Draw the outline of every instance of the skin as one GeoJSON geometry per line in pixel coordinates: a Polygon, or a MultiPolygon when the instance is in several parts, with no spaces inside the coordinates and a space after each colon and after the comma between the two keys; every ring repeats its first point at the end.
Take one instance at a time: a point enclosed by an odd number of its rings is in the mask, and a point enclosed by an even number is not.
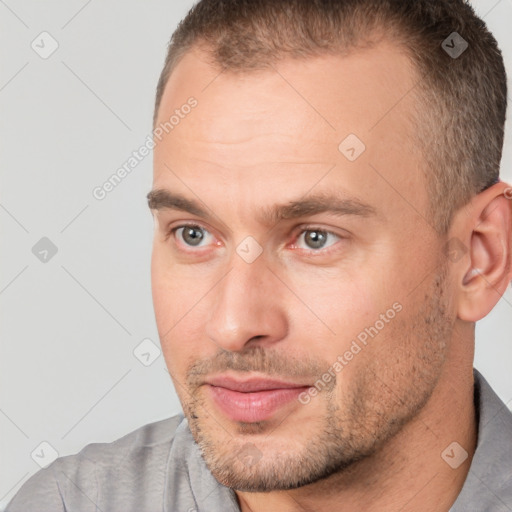
{"type": "Polygon", "coordinates": [[[426,217],[428,198],[420,166],[423,159],[408,139],[414,98],[406,94],[418,78],[407,57],[385,40],[372,49],[341,56],[316,57],[301,61],[283,60],[269,70],[235,75],[212,67],[199,50],[190,51],[176,67],[166,87],[156,124],[164,122],[193,95],[199,104],[155,146],[153,190],[166,190],[195,201],[211,215],[208,219],[174,208],[153,209],[155,227],[152,266],[152,285],[156,319],[166,363],[193,434],[213,475],[223,484],[234,488],[242,511],[448,511],[464,484],[477,441],[473,393],[474,324],[492,309],[512,279],[511,262],[512,202],[505,197],[508,186],[502,182],[483,192],[455,214],[450,232],[440,237],[426,217]],[[306,405],[293,400],[268,420],[257,423],[238,423],[225,416],[212,400],[204,381],[209,376],[225,372],[238,377],[269,376],[312,385],[351,347],[352,341],[398,302],[401,309],[306,405]],[[374,208],[376,215],[336,215],[326,212],[265,224],[259,219],[263,211],[279,204],[333,192],[358,199],[374,208]],[[367,149],[352,163],[337,148],[350,132],[363,141],[367,149]],[[466,461],[453,470],[440,455],[455,440],[469,454],[466,461]],[[264,251],[250,264],[237,253],[237,246],[251,235],[264,251]],[[199,246],[191,245],[183,230],[170,231],[189,222],[204,236],[199,246]],[[324,247],[311,246],[311,227],[328,232],[324,247]],[[447,259],[445,243],[456,238],[460,252],[447,259]]]}

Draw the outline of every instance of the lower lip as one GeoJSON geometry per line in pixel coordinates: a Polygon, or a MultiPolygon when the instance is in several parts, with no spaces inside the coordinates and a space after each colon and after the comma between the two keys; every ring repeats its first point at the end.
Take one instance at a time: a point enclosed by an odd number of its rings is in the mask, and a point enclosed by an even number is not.
{"type": "Polygon", "coordinates": [[[234,421],[245,422],[249,423],[263,421],[272,417],[279,409],[293,401],[297,401],[298,397],[302,392],[306,391],[310,387],[290,388],[284,388],[253,392],[240,392],[217,386],[207,385],[214,401],[226,416],[234,421]]]}

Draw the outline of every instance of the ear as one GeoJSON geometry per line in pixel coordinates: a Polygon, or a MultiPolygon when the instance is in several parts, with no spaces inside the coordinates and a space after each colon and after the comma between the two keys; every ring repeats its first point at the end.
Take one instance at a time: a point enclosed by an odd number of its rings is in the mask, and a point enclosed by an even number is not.
{"type": "Polygon", "coordinates": [[[475,322],[486,316],[493,308],[505,292],[512,279],[512,187],[505,183],[499,182],[474,197],[469,204],[458,213],[459,226],[463,225],[462,230],[457,230],[468,251],[468,255],[461,262],[457,273],[458,297],[458,318],[470,322],[475,322]]]}

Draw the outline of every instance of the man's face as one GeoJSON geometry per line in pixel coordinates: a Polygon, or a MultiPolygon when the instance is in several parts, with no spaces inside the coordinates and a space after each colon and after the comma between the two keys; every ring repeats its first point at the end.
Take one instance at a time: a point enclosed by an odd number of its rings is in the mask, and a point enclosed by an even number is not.
{"type": "Polygon", "coordinates": [[[441,249],[443,243],[425,218],[428,202],[424,177],[419,167],[422,158],[408,140],[413,100],[408,92],[417,79],[407,58],[388,43],[344,58],[331,56],[299,61],[283,61],[273,70],[237,75],[210,67],[197,52],[188,53],[170,76],[159,112],[157,126],[177,114],[180,118],[155,147],[154,188],[187,199],[204,212],[166,207],[155,209],[155,233],[152,264],[152,286],[157,325],[166,362],[192,432],[212,473],[222,483],[239,490],[263,491],[294,488],[326,477],[373,453],[421,409],[430,396],[441,373],[450,343],[455,313],[441,249]],[[260,391],[226,390],[215,377],[232,376],[239,384],[255,378],[276,379],[296,386],[288,390],[261,391],[278,385],[256,386],[260,391]],[[181,109],[191,96],[198,105],[181,109]]]}

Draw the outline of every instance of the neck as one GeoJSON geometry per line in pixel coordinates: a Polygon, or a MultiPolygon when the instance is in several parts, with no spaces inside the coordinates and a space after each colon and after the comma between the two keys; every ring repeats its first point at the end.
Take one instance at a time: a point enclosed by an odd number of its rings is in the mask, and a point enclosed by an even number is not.
{"type": "Polygon", "coordinates": [[[264,493],[254,493],[236,492],[242,512],[261,512],[271,510],[286,512],[312,511],[319,512],[346,512],[356,510],[379,512],[391,510],[433,512],[448,511],[455,501],[465,481],[476,446],[477,438],[477,427],[473,400],[474,392],[472,365],[468,363],[464,367],[447,364],[430,399],[417,416],[410,421],[392,438],[373,455],[322,481],[293,490],[264,493]],[[468,457],[461,465],[454,469],[463,453],[462,448],[468,453],[468,457]],[[456,445],[445,451],[455,440],[461,448],[456,445]]]}

